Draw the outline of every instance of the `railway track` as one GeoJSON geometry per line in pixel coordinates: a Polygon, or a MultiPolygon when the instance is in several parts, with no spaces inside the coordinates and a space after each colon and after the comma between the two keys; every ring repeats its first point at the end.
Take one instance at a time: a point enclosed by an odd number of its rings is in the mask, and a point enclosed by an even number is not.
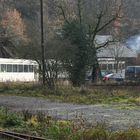
{"type": "Polygon", "coordinates": [[[140,87],[140,85],[113,85],[109,84],[111,85],[107,84],[109,85],[93,85],[89,87],[140,87]]]}
{"type": "Polygon", "coordinates": [[[137,86],[135,87],[140,86],[140,83],[125,83],[121,82],[119,83],[108,83],[94,84],[89,84],[89,86],[118,86],[116,87],[122,86],[129,87],[132,86],[130,87],[135,86],[137,86]]]}
{"type": "Polygon", "coordinates": [[[0,138],[3,138],[5,140],[47,140],[45,138],[37,137],[24,134],[18,133],[7,131],[0,131],[0,138]]]}
{"type": "Polygon", "coordinates": [[[131,89],[130,90],[134,89],[132,90],[136,89],[134,90],[140,90],[140,84],[130,84],[132,83],[128,84],[122,83],[116,84],[112,84],[107,83],[103,84],[95,84],[87,85],[87,88],[94,89],[105,89],[106,91],[106,89],[110,90],[114,89],[118,90],[119,89],[129,89],[127,90],[131,89]]]}

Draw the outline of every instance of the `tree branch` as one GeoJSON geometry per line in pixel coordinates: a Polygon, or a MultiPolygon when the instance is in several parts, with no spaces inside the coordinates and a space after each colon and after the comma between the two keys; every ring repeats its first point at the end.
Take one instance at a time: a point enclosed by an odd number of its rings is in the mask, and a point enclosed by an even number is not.
{"type": "Polygon", "coordinates": [[[61,10],[61,13],[64,19],[68,24],[70,22],[67,20],[65,12],[62,6],[63,5],[58,5],[60,6],[56,6],[61,10]]]}
{"type": "Polygon", "coordinates": [[[95,27],[91,33],[92,38],[91,41],[92,42],[94,42],[96,34],[97,34],[97,31],[100,25],[102,18],[103,17],[105,13],[104,14],[102,10],[100,13],[100,14],[97,15],[97,19],[98,19],[95,27]]]}
{"type": "Polygon", "coordinates": [[[81,6],[81,0],[78,0],[77,6],[78,10],[78,13],[80,25],[82,24],[82,13],[81,9],[82,11],[81,6]]]}
{"type": "Polygon", "coordinates": [[[96,50],[98,50],[106,46],[110,43],[110,41],[106,41],[108,42],[104,43],[98,47],[96,47],[96,50]]]}
{"type": "MultiPolygon", "coordinates": [[[[118,15],[120,14],[121,6],[119,6],[119,8],[115,15],[113,16],[115,17],[113,17],[106,23],[96,30],[97,32],[97,33],[104,29],[104,28],[110,24],[118,18],[122,18],[118,15]]],[[[102,18],[104,16],[100,17],[102,18]]],[[[98,25],[98,27],[99,27],[99,26],[98,25]]],[[[101,20],[101,19],[100,19],[100,20],[101,20]]]]}

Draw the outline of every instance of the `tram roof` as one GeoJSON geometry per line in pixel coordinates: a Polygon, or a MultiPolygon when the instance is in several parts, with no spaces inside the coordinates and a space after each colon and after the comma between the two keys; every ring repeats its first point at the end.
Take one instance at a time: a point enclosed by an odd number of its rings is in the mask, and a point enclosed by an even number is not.
{"type": "Polygon", "coordinates": [[[20,59],[6,58],[0,58],[0,64],[25,64],[29,65],[27,64],[33,65],[37,65],[37,62],[33,60],[25,59],[20,59]]]}

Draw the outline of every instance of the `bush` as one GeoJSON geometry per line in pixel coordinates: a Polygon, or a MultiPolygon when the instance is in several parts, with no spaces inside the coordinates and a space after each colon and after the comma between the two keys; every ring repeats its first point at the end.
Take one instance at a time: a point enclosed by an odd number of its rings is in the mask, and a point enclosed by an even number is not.
{"type": "Polygon", "coordinates": [[[4,127],[10,127],[21,126],[23,124],[23,120],[21,116],[15,113],[10,112],[8,109],[2,107],[1,109],[0,107],[0,125],[4,127]]]}
{"type": "Polygon", "coordinates": [[[129,130],[123,131],[112,133],[110,140],[140,140],[140,132],[139,134],[138,130],[134,130],[130,129],[129,130]]]}
{"type": "Polygon", "coordinates": [[[53,139],[54,140],[81,140],[82,132],[79,130],[74,129],[72,122],[66,121],[59,121],[53,124],[49,127],[47,132],[46,135],[50,137],[49,138],[53,139]]]}
{"type": "Polygon", "coordinates": [[[31,118],[33,114],[28,110],[24,110],[23,109],[22,114],[24,121],[26,121],[30,119],[31,119],[31,118]]]}
{"type": "Polygon", "coordinates": [[[6,113],[5,119],[3,121],[3,126],[6,127],[10,127],[19,126],[23,124],[23,121],[21,117],[16,114],[12,113],[7,112],[9,113],[7,115],[6,113]]]}
{"type": "Polygon", "coordinates": [[[138,129],[131,129],[123,131],[113,132],[108,131],[106,128],[106,124],[102,123],[103,124],[97,124],[97,126],[96,127],[88,126],[86,125],[84,120],[80,117],[79,120],[73,121],[65,121],[63,120],[55,121],[49,116],[45,117],[41,117],[43,114],[32,115],[32,117],[27,113],[28,114],[26,120],[29,116],[29,119],[25,121],[23,116],[16,113],[10,112],[8,109],[4,108],[0,108],[0,126],[9,130],[23,133],[33,134],[37,136],[46,136],[46,138],[49,138],[53,140],[140,140],[140,130],[138,129]]]}
{"type": "Polygon", "coordinates": [[[140,105],[140,97],[136,98],[132,97],[130,97],[127,102],[128,103],[133,103],[138,106],[140,105]]]}
{"type": "Polygon", "coordinates": [[[108,131],[104,130],[106,129],[100,128],[95,128],[97,129],[92,129],[86,130],[83,134],[83,139],[86,140],[109,140],[109,135],[108,131]]]}
{"type": "Polygon", "coordinates": [[[39,125],[39,123],[37,119],[37,116],[32,116],[31,119],[28,120],[27,123],[29,127],[38,127],[39,125]]]}

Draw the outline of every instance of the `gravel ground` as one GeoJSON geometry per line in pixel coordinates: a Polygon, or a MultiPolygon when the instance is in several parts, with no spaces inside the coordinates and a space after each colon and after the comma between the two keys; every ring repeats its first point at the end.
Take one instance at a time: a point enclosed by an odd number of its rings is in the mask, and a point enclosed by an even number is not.
{"type": "Polygon", "coordinates": [[[140,109],[126,110],[116,109],[111,106],[95,105],[77,105],[66,103],[50,102],[49,100],[36,98],[30,97],[9,96],[0,96],[0,106],[4,106],[9,108],[15,111],[29,110],[32,112],[36,112],[41,111],[50,115],[55,118],[62,119],[67,119],[69,120],[78,119],[78,117],[82,117],[90,124],[94,124],[98,122],[99,123],[103,123],[107,124],[107,127],[112,130],[125,129],[132,127],[140,128],[140,109]]]}

